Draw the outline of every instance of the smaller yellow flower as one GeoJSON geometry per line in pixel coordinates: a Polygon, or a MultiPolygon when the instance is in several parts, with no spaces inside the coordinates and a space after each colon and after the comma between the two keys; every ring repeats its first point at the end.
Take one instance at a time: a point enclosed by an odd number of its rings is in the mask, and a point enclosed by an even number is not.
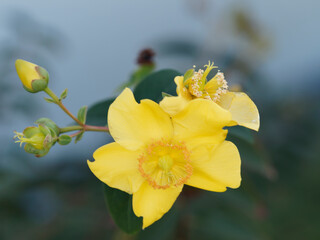
{"type": "Polygon", "coordinates": [[[198,71],[190,70],[183,76],[177,76],[174,80],[177,86],[177,92],[178,96],[167,96],[160,102],[160,106],[169,114],[173,116],[180,112],[190,100],[201,98],[214,102],[224,109],[229,111],[232,115],[232,119],[228,125],[229,126],[239,125],[258,131],[260,124],[259,112],[255,104],[248,96],[248,95],[242,92],[233,92],[228,90],[228,85],[223,73],[219,71],[211,80],[207,80],[207,76],[213,68],[217,68],[213,64],[209,62],[205,70],[199,69],[198,71]]]}
{"type": "Polygon", "coordinates": [[[237,148],[232,142],[225,141],[227,130],[222,129],[231,119],[231,114],[213,102],[202,99],[197,99],[186,104],[185,108],[173,117],[168,114],[156,103],[148,99],[142,100],[139,105],[135,100],[131,91],[127,88],[119,95],[109,109],[108,116],[108,124],[112,138],[116,141],[103,146],[96,150],[93,155],[95,162],[88,161],[88,165],[97,178],[111,187],[119,189],[133,195],[133,210],[136,216],[143,216],[143,229],[159,219],[171,208],[185,184],[206,190],[218,192],[226,191],[227,187],[238,188],[241,182],[240,169],[241,162],[237,148]]]}
{"type": "Polygon", "coordinates": [[[42,91],[46,88],[48,84],[49,78],[48,72],[43,68],[37,65],[30,62],[24,60],[18,59],[15,63],[17,73],[23,85],[26,90],[33,93],[37,92],[42,91]]]}

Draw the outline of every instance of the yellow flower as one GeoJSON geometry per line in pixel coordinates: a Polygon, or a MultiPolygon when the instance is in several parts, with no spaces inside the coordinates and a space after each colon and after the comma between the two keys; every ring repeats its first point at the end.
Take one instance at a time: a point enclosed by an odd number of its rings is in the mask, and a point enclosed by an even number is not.
{"type": "Polygon", "coordinates": [[[239,125],[258,131],[260,124],[259,113],[257,108],[253,101],[248,96],[248,95],[242,92],[234,92],[228,91],[228,86],[223,73],[219,71],[211,80],[207,81],[207,76],[212,69],[217,67],[209,62],[205,70],[199,69],[196,73],[193,69],[188,71],[185,76],[177,76],[174,80],[177,86],[177,92],[178,96],[170,97],[166,97],[160,102],[160,106],[168,113],[173,116],[183,109],[190,100],[201,98],[214,102],[224,109],[229,111],[232,116],[232,120],[226,125],[229,126],[239,125]]]}
{"type": "Polygon", "coordinates": [[[18,59],[15,63],[17,73],[23,85],[26,90],[33,93],[37,92],[42,91],[46,88],[48,84],[49,78],[48,72],[43,68],[37,65],[30,62],[24,60],[18,59]]]}
{"type": "Polygon", "coordinates": [[[135,215],[143,217],[143,228],[147,227],[162,217],[172,206],[185,184],[210,191],[221,192],[225,191],[226,187],[238,188],[241,182],[240,169],[240,157],[236,146],[232,143],[224,140],[228,131],[222,128],[231,121],[231,114],[213,102],[202,99],[197,99],[186,104],[184,109],[171,118],[156,102],[146,99],[137,104],[131,91],[127,88],[121,93],[110,107],[108,115],[108,125],[115,142],[103,146],[96,150],[93,155],[95,162],[88,161],[88,165],[97,178],[111,187],[119,189],[133,195],[133,208],[135,215]]]}

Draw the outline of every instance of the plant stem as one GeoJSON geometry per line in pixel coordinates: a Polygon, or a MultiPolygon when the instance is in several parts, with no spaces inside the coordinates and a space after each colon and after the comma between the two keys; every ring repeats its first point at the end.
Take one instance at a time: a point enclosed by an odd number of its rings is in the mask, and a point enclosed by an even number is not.
{"type": "Polygon", "coordinates": [[[75,133],[70,135],[71,138],[75,137],[83,132],[81,131],[79,131],[75,133]]]}
{"type": "Polygon", "coordinates": [[[60,133],[64,133],[72,131],[80,130],[81,131],[87,131],[104,132],[109,132],[109,131],[108,127],[97,126],[87,125],[80,126],[78,125],[74,125],[76,126],[72,126],[61,128],[60,129],[60,133]]]}
{"type": "Polygon", "coordinates": [[[77,126],[72,126],[61,128],[60,129],[60,133],[70,132],[71,131],[82,130],[83,128],[83,126],[81,126],[75,125],[77,126]]]}
{"type": "Polygon", "coordinates": [[[62,110],[68,115],[77,123],[81,126],[84,126],[84,124],[80,121],[65,107],[60,100],[55,94],[56,93],[52,92],[49,88],[46,88],[44,91],[49,95],[62,110]]]}
{"type": "Polygon", "coordinates": [[[60,133],[70,132],[71,131],[75,131],[79,130],[79,132],[72,134],[71,137],[77,136],[79,134],[83,131],[87,131],[104,132],[109,132],[109,131],[108,127],[96,126],[90,125],[86,125],[84,124],[80,121],[63,105],[61,101],[55,94],[51,89],[47,88],[44,91],[52,98],[59,107],[77,123],[78,123],[78,125],[61,128],[60,129],[60,133]]]}
{"type": "Polygon", "coordinates": [[[88,125],[84,125],[84,131],[89,131],[104,132],[109,132],[109,128],[107,127],[98,126],[88,125]]]}

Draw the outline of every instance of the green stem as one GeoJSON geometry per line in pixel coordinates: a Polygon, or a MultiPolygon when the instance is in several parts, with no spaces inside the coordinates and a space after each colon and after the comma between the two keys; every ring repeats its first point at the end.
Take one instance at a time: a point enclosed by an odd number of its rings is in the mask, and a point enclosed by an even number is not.
{"type": "MultiPolygon", "coordinates": [[[[60,133],[64,133],[72,131],[76,131],[79,130],[80,132],[85,131],[105,132],[109,132],[109,131],[108,127],[97,126],[87,125],[84,124],[80,121],[63,105],[61,101],[55,94],[51,89],[47,88],[43,90],[55,101],[55,102],[59,107],[77,123],[78,123],[78,125],[61,128],[60,129],[60,133]]],[[[76,133],[71,135],[73,137],[79,134],[80,133],[76,133]]]]}
{"type": "Polygon", "coordinates": [[[83,132],[81,131],[77,131],[79,132],[74,133],[68,136],[72,137],[71,138],[75,137],[83,132]]]}
{"type": "Polygon", "coordinates": [[[84,125],[84,131],[89,131],[104,132],[109,132],[109,128],[108,127],[96,126],[88,125],[84,125]]]}
{"type": "Polygon", "coordinates": [[[60,133],[64,133],[72,131],[81,130],[83,129],[83,126],[81,126],[75,125],[77,126],[72,126],[61,128],[60,129],[60,133]]]}
{"type": "Polygon", "coordinates": [[[104,132],[109,132],[109,131],[108,127],[96,126],[89,125],[85,125],[81,126],[77,125],[76,126],[72,126],[61,128],[60,129],[60,133],[64,133],[72,131],[80,130],[81,131],[87,131],[104,132]]]}
{"type": "Polygon", "coordinates": [[[64,112],[68,115],[77,123],[81,126],[85,125],[80,121],[65,107],[60,100],[55,94],[56,93],[52,92],[49,88],[45,88],[47,89],[44,89],[44,93],[45,91],[55,102],[64,112]]]}

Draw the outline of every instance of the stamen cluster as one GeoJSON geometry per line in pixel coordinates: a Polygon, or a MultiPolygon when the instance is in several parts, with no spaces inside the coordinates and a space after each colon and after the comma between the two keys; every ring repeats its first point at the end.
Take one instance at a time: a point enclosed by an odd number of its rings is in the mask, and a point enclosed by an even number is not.
{"type": "Polygon", "coordinates": [[[193,169],[190,163],[190,153],[184,143],[180,142],[176,143],[169,141],[162,140],[151,143],[147,146],[145,152],[138,157],[139,165],[139,170],[141,174],[148,182],[154,189],[165,189],[174,186],[176,187],[185,183],[190,177],[192,175],[193,169]]]}

